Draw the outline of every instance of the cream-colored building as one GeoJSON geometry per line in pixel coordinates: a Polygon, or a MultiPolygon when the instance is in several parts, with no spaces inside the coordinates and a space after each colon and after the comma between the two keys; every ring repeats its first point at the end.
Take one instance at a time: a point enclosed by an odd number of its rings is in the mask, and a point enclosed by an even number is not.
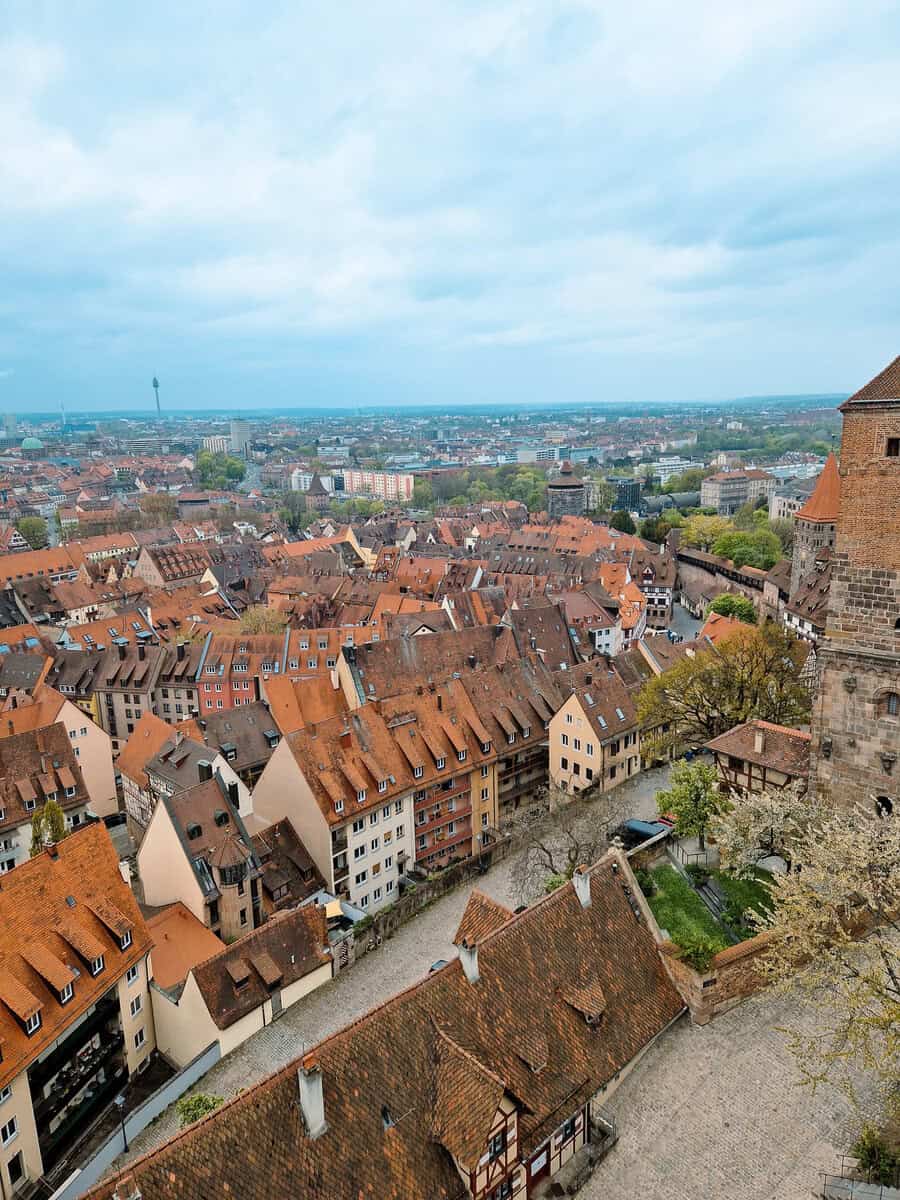
{"type": "Polygon", "coordinates": [[[80,767],[89,798],[90,810],[99,818],[117,812],[117,798],[111,740],[108,734],[86,715],[84,711],[49,685],[39,684],[32,696],[21,692],[14,693],[7,698],[0,719],[0,736],[5,737],[58,723],[64,727],[80,767]]]}
{"type": "MultiPolygon", "coordinates": [[[[181,980],[167,976],[166,947],[158,941],[153,956],[153,979],[151,990],[159,1050],[178,1067],[183,1067],[215,1041],[225,1056],[333,976],[323,909],[311,905],[275,914],[265,924],[209,957],[193,964],[181,980]]],[[[164,923],[170,922],[167,912],[160,917],[164,923]]]]}
{"type": "Polygon", "coordinates": [[[75,832],[59,844],[5,874],[0,895],[0,1195],[9,1197],[59,1163],[111,1104],[129,1078],[145,1066],[157,1045],[146,970],[152,941],[137,904],[119,872],[118,857],[103,824],[97,823],[75,832]]]}
{"type": "Polygon", "coordinates": [[[597,664],[584,664],[571,671],[569,681],[573,690],[551,720],[549,730],[550,770],[551,781],[564,791],[576,793],[592,787],[607,792],[641,771],[640,729],[633,703],[621,678],[612,668],[597,669],[597,664]]]}

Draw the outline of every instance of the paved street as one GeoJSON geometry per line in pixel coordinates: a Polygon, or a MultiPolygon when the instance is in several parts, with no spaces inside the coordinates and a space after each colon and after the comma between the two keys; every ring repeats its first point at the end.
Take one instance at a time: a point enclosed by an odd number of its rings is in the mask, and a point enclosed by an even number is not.
{"type": "Polygon", "coordinates": [[[676,603],[673,607],[673,613],[668,628],[681,635],[686,640],[691,640],[698,634],[703,622],[691,616],[680,604],[676,603]]]}
{"type": "MultiPolygon", "coordinates": [[[[786,1003],[764,996],[741,1006],[700,1030],[683,1019],[661,1039],[609,1102],[621,1129],[619,1143],[583,1192],[586,1199],[610,1195],[639,1195],[645,1200],[694,1200],[701,1196],[746,1200],[770,1200],[812,1196],[821,1170],[834,1164],[837,1146],[847,1146],[852,1124],[845,1105],[827,1091],[812,1097],[796,1090],[793,1065],[775,1028],[788,1020],[786,1003]]],[[[196,1090],[228,1097],[288,1063],[305,1049],[426,973],[432,961],[455,955],[451,940],[474,883],[458,889],[426,909],[374,953],[288,1011],[279,1022],[263,1030],[211,1070],[196,1090]]],[[[633,780],[623,802],[630,816],[653,817],[655,789],[666,785],[667,768],[661,768],[633,780]]],[[[477,886],[508,906],[518,905],[515,853],[478,881],[477,886]]],[[[171,1108],[133,1142],[132,1155],[145,1152],[178,1131],[177,1115],[171,1108]]]]}

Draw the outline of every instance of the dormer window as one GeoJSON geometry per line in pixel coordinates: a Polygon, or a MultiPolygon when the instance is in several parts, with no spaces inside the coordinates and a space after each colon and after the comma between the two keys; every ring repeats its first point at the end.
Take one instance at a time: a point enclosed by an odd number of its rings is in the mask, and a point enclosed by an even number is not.
{"type": "Polygon", "coordinates": [[[76,792],[76,788],[74,786],[70,787],[65,787],[65,794],[67,798],[71,798],[75,796],[76,792]]]}
{"type": "Polygon", "coordinates": [[[366,798],[366,789],[359,789],[356,794],[358,803],[364,803],[366,798]]]}
{"type": "Polygon", "coordinates": [[[467,756],[467,749],[460,749],[457,753],[457,757],[459,762],[465,761],[467,756]]]}
{"type": "Polygon", "coordinates": [[[522,734],[523,738],[529,738],[531,731],[530,726],[525,726],[522,730],[522,734]]]}
{"type": "Polygon", "coordinates": [[[90,972],[92,976],[98,976],[104,969],[105,963],[103,954],[95,958],[90,961],[90,972]]]}
{"type": "Polygon", "coordinates": [[[386,793],[388,785],[387,780],[380,780],[378,783],[378,789],[379,793],[386,793]]]}
{"type": "Polygon", "coordinates": [[[335,811],[339,813],[344,811],[344,803],[342,799],[336,799],[334,805],[335,811]]]}
{"type": "Polygon", "coordinates": [[[445,766],[445,761],[446,761],[444,757],[439,757],[436,761],[436,766],[438,770],[443,770],[445,766]]]}
{"type": "Polygon", "coordinates": [[[516,733],[513,731],[508,734],[507,739],[508,744],[513,744],[516,740],[516,733]]]}
{"type": "Polygon", "coordinates": [[[486,754],[490,752],[491,746],[491,741],[481,742],[481,748],[482,752],[486,754]]]}
{"type": "Polygon", "coordinates": [[[123,951],[127,950],[132,944],[132,932],[129,930],[123,934],[120,940],[120,949],[123,951]]]}
{"type": "Polygon", "coordinates": [[[421,765],[414,767],[413,774],[414,774],[414,778],[418,779],[422,777],[424,769],[421,765]]]}
{"type": "Polygon", "coordinates": [[[24,802],[25,811],[34,811],[36,807],[36,799],[29,799],[24,802]]]}
{"type": "Polygon", "coordinates": [[[42,1021],[40,1012],[36,1012],[30,1016],[25,1020],[25,1031],[28,1036],[32,1035],[40,1029],[42,1021]]]}
{"type": "Polygon", "coordinates": [[[202,835],[202,826],[196,823],[192,823],[187,826],[186,833],[189,840],[196,840],[202,835]]]}
{"type": "Polygon", "coordinates": [[[64,1005],[70,1001],[74,995],[74,991],[72,983],[67,983],[59,994],[59,1001],[61,1005],[64,1005]]]}

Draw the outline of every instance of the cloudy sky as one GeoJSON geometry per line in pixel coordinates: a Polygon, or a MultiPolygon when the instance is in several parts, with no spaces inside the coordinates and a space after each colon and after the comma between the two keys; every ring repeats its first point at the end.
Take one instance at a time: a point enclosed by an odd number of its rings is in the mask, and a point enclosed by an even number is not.
{"type": "Polygon", "coordinates": [[[148,381],[157,372],[167,404],[174,406],[647,400],[852,390],[900,352],[900,8],[891,0],[658,0],[342,0],[338,3],[163,0],[141,5],[83,0],[5,0],[0,18],[0,411],[53,407],[125,409],[153,403],[148,381]]]}

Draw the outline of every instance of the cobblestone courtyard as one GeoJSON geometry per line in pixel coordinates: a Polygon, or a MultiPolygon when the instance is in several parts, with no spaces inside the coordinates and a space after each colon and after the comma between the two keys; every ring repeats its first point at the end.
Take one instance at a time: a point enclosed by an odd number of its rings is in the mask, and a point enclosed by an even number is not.
{"type": "MultiPolygon", "coordinates": [[[[620,1125],[620,1142],[582,1194],[587,1197],[632,1194],[648,1200],[731,1197],[749,1200],[811,1196],[820,1171],[834,1162],[835,1147],[848,1144],[839,1131],[848,1114],[832,1094],[799,1095],[793,1085],[793,1066],[775,1027],[787,1019],[783,1004],[764,996],[741,1006],[700,1030],[683,1018],[650,1052],[609,1103],[620,1125]]],[[[400,929],[395,936],[350,969],[287,1011],[281,1020],[263,1030],[211,1070],[196,1090],[228,1097],[296,1058],[305,1049],[425,974],[433,960],[455,956],[451,940],[474,883],[445,896],[400,929]]],[[[520,903],[513,884],[517,855],[512,855],[479,880],[477,886],[506,905],[520,903]]],[[[628,809],[635,816],[652,817],[654,791],[666,783],[665,769],[643,774],[629,786],[628,809]]],[[[160,1144],[178,1130],[177,1114],[171,1108],[133,1142],[130,1158],[160,1144]]]]}

